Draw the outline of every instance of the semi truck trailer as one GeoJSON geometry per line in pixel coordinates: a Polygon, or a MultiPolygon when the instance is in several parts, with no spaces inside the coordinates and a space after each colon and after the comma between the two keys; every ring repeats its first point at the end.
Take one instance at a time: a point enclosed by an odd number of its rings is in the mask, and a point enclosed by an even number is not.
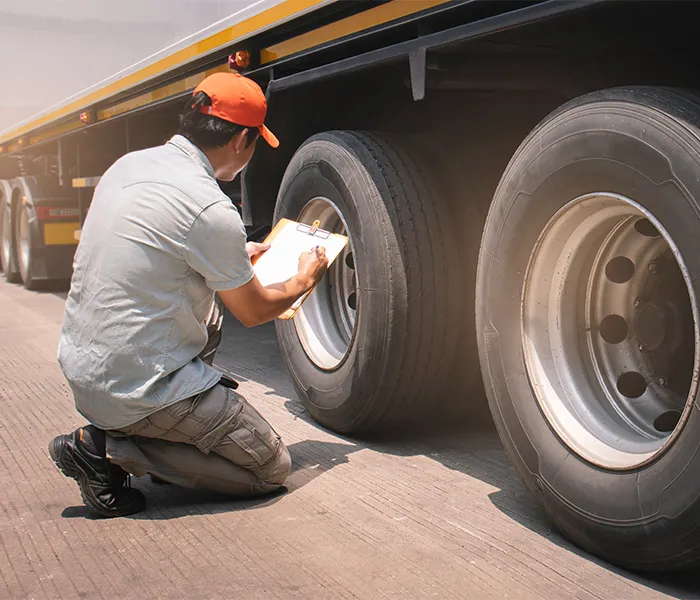
{"type": "Polygon", "coordinates": [[[556,527],[583,549],[623,567],[640,570],[673,570],[700,565],[700,415],[698,393],[700,327],[700,67],[696,3],[598,0],[502,1],[389,0],[382,2],[313,0],[264,0],[0,134],[0,259],[5,278],[31,289],[70,277],[72,259],[95,186],[106,169],[124,153],[163,143],[178,130],[178,113],[196,85],[210,73],[234,69],[258,81],[269,99],[268,123],[282,141],[279,150],[261,146],[238,180],[220,186],[239,208],[253,239],[283,216],[349,236],[349,245],[293,320],[276,322],[279,346],[300,399],[314,420],[339,433],[358,436],[426,420],[439,413],[489,411],[504,446],[525,483],[556,527]]]}

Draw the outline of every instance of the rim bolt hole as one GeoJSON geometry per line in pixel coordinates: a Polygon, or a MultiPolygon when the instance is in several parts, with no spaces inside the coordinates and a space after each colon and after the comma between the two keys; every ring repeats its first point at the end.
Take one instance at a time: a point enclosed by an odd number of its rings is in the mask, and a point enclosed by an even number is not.
{"type": "Polygon", "coordinates": [[[605,267],[606,276],[611,282],[620,284],[628,282],[634,274],[635,270],[634,264],[628,257],[620,256],[610,260],[605,267]]]}
{"type": "Polygon", "coordinates": [[[659,237],[660,233],[648,219],[643,218],[636,221],[634,226],[636,231],[641,234],[645,236],[650,238],[659,237]]]}
{"type": "Polygon", "coordinates": [[[681,418],[681,413],[678,411],[670,410],[663,413],[656,418],[654,422],[654,428],[658,431],[664,433],[669,433],[674,430],[681,418]]]}
{"type": "Polygon", "coordinates": [[[629,329],[626,320],[619,315],[613,314],[605,317],[601,322],[599,326],[599,332],[601,336],[607,343],[616,344],[623,342],[627,337],[629,329]]]}
{"type": "Polygon", "coordinates": [[[350,252],[346,255],[345,259],[345,263],[348,268],[354,270],[355,268],[354,257],[352,252],[350,252]]]}
{"type": "Polygon", "coordinates": [[[644,394],[647,388],[647,383],[644,377],[640,373],[633,371],[621,374],[617,381],[617,389],[622,395],[628,398],[638,398],[644,394]]]}
{"type": "Polygon", "coordinates": [[[357,300],[357,294],[354,292],[348,296],[347,301],[348,306],[353,310],[356,310],[357,300]]]}

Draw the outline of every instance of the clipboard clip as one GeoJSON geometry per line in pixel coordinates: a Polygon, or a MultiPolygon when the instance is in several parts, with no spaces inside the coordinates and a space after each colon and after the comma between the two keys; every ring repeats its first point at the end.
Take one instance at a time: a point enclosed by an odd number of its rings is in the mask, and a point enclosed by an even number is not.
{"type": "Polygon", "coordinates": [[[330,238],[330,232],[320,229],[320,220],[316,220],[310,225],[301,223],[297,225],[297,230],[305,233],[313,237],[318,237],[324,239],[330,238]]]}

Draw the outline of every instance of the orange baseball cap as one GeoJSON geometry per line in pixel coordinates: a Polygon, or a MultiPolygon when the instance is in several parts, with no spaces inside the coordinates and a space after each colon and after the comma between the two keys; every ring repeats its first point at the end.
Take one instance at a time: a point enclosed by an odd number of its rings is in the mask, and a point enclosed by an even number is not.
{"type": "Polygon", "coordinates": [[[201,91],[206,93],[213,105],[200,107],[200,112],[246,127],[254,127],[258,129],[260,134],[271,147],[275,148],[279,147],[279,140],[264,124],[267,108],[267,100],[261,88],[256,82],[237,73],[221,73],[213,74],[204,79],[194,90],[193,95],[201,91]]]}

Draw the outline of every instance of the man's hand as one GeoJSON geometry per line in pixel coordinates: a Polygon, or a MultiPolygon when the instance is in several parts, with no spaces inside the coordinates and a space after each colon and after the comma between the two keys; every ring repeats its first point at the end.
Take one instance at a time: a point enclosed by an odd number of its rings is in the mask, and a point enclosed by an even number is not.
{"type": "Polygon", "coordinates": [[[265,244],[253,242],[246,242],[246,250],[250,259],[253,265],[271,246],[270,244],[265,244]]]}
{"type": "Polygon", "coordinates": [[[227,308],[245,325],[250,327],[270,321],[284,312],[301,296],[313,288],[323,276],[328,267],[328,260],[325,254],[325,248],[317,247],[308,252],[304,252],[300,258],[298,264],[299,272],[287,281],[263,287],[255,275],[247,284],[230,290],[223,290],[218,292],[219,296],[227,308]]]}
{"type": "Polygon", "coordinates": [[[309,251],[302,254],[299,259],[298,266],[299,272],[305,275],[311,279],[314,285],[318,283],[325,273],[328,267],[328,261],[325,248],[317,246],[309,251]]]}

